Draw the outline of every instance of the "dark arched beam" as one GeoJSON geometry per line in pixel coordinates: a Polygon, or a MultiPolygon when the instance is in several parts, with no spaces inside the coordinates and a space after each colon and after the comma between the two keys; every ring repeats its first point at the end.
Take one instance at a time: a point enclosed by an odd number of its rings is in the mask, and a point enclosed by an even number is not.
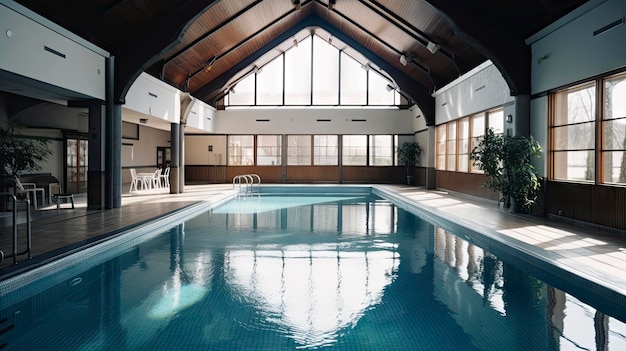
{"type": "Polygon", "coordinates": [[[170,50],[181,41],[183,35],[190,24],[214,5],[220,0],[189,0],[167,16],[153,25],[138,32],[127,42],[119,46],[119,51],[114,53],[116,62],[114,80],[114,95],[117,103],[124,103],[125,97],[130,87],[139,75],[157,61],[162,59],[162,55],[170,50]]]}
{"type": "Polygon", "coordinates": [[[473,1],[425,0],[438,10],[441,15],[448,19],[455,32],[485,56],[490,59],[502,74],[509,87],[511,95],[530,94],[530,76],[531,50],[525,43],[524,34],[520,32],[509,14],[499,12],[494,7],[482,8],[473,1]]]}
{"type": "Polygon", "coordinates": [[[329,32],[336,38],[359,52],[370,61],[388,73],[394,80],[397,84],[400,90],[407,96],[414,100],[421,111],[428,125],[434,125],[434,99],[430,94],[427,88],[422,85],[378,56],[328,22],[314,14],[307,17],[276,37],[254,53],[238,63],[228,70],[207,84],[192,92],[192,94],[206,101],[210,101],[220,95],[223,90],[230,79],[238,73],[255,62],[259,58],[283,42],[289,39],[302,30],[309,27],[319,27],[329,32]]]}

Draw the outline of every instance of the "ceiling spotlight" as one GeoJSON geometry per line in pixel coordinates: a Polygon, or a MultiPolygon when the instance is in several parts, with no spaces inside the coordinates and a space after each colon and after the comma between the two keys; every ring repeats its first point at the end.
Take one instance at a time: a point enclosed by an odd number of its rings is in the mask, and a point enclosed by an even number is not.
{"type": "Polygon", "coordinates": [[[407,56],[403,54],[400,57],[400,63],[404,66],[406,66],[408,64],[409,60],[407,56]]]}
{"type": "Polygon", "coordinates": [[[333,9],[336,4],[336,0],[329,0],[328,6],[328,10],[333,10],[333,9]]]}
{"type": "Polygon", "coordinates": [[[432,53],[430,54],[435,54],[440,48],[441,47],[437,44],[433,43],[434,42],[429,41],[427,45],[427,49],[432,53]]]}
{"type": "Polygon", "coordinates": [[[298,47],[298,42],[296,38],[294,36],[292,41],[294,46],[294,47],[298,47]]]}
{"type": "Polygon", "coordinates": [[[207,61],[207,66],[205,68],[205,72],[207,72],[211,70],[212,66],[215,62],[216,61],[216,57],[214,56],[207,61]]]}
{"type": "Polygon", "coordinates": [[[293,0],[293,3],[295,10],[301,10],[301,4],[300,0],[293,0]]]}

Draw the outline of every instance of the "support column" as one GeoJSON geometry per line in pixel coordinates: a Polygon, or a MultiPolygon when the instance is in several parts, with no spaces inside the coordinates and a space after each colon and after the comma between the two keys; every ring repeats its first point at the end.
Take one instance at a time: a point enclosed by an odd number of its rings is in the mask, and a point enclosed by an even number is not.
{"type": "MultiPolygon", "coordinates": [[[[514,113],[511,118],[511,122],[513,130],[513,136],[521,136],[530,137],[530,95],[515,95],[514,113]]],[[[507,116],[507,122],[509,117],[507,116]]]]}
{"type": "Polygon", "coordinates": [[[115,104],[114,87],[114,76],[115,58],[112,56],[106,60],[106,94],[105,149],[105,209],[121,208],[121,126],[122,122],[121,113],[121,104],[115,104]]]}
{"type": "Polygon", "coordinates": [[[101,210],[105,208],[105,158],[106,150],[104,141],[104,137],[106,129],[105,124],[105,120],[106,110],[105,105],[99,102],[93,102],[88,105],[89,113],[88,128],[89,132],[88,137],[88,163],[87,186],[87,210],[101,210]]]}
{"type": "Polygon", "coordinates": [[[184,164],[185,166],[184,157],[184,134],[185,124],[181,123],[178,130],[179,134],[178,144],[179,162],[179,193],[183,193],[185,185],[185,171],[184,164]]]}
{"type": "Polygon", "coordinates": [[[426,189],[436,189],[436,179],[435,160],[436,146],[437,142],[436,137],[436,126],[430,124],[427,131],[428,139],[428,143],[426,149],[426,160],[425,164],[426,168],[426,189]]]}
{"type": "Polygon", "coordinates": [[[171,123],[170,127],[171,149],[170,172],[170,193],[175,194],[179,193],[180,181],[179,163],[180,153],[180,141],[179,139],[180,135],[179,128],[180,130],[180,125],[176,123],[171,123]]]}

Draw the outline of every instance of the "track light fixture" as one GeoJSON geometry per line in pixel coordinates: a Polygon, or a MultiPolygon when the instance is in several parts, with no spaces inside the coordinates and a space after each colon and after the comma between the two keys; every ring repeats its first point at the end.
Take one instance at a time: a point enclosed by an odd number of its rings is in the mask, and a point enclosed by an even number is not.
{"type": "Polygon", "coordinates": [[[336,4],[336,0],[329,0],[328,5],[328,10],[333,10],[333,9],[336,4]]]}
{"type": "Polygon", "coordinates": [[[406,55],[402,54],[399,59],[401,64],[404,66],[408,65],[409,59],[406,55]]]}
{"type": "Polygon", "coordinates": [[[216,56],[212,56],[207,62],[207,66],[205,68],[205,72],[207,72],[211,70],[212,66],[215,62],[216,60],[216,56]]]}
{"type": "Polygon", "coordinates": [[[440,48],[440,46],[439,45],[434,43],[430,41],[427,44],[427,49],[432,53],[430,54],[435,54],[440,48]]]}
{"type": "Polygon", "coordinates": [[[294,6],[295,10],[301,10],[301,1],[299,0],[293,0],[292,2],[294,6]]]}

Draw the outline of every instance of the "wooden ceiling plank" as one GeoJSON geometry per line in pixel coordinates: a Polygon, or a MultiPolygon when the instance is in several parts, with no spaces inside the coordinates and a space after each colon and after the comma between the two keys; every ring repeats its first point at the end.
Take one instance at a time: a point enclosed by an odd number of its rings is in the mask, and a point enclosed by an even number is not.
{"type": "MultiPolygon", "coordinates": [[[[398,56],[404,55],[404,53],[394,47],[361,25],[362,24],[357,23],[350,18],[339,11],[334,7],[333,12],[335,13],[347,22],[356,27],[365,33],[372,38],[385,46],[391,50],[398,54],[398,56]]],[[[411,58],[409,62],[414,64],[427,75],[432,84],[432,90],[433,92],[439,82],[438,78],[436,83],[431,70],[424,66],[420,63],[411,58]]],[[[314,0],[317,2],[323,4],[320,0],[314,0]]]]}
{"type": "Polygon", "coordinates": [[[258,0],[239,11],[235,14],[222,22],[216,26],[208,32],[201,36],[196,39],[183,48],[178,51],[164,61],[164,66],[182,54],[207,38],[224,27],[238,17],[244,14],[250,10],[263,1],[264,0],[258,0]]]}

